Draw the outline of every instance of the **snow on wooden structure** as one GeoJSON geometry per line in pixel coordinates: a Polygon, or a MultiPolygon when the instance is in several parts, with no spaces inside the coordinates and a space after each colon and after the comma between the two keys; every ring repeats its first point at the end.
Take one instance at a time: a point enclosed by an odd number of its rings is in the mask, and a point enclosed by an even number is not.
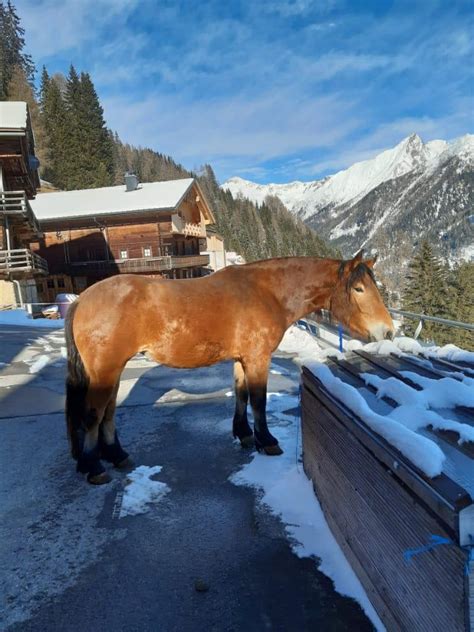
{"type": "Polygon", "coordinates": [[[323,372],[316,366],[303,368],[302,387],[302,422],[304,467],[313,484],[331,529],[354,569],[379,615],[388,630],[463,632],[474,629],[474,444],[470,438],[474,423],[474,409],[469,395],[456,401],[453,393],[472,386],[474,367],[465,362],[448,362],[438,359],[422,359],[407,355],[400,356],[372,354],[362,350],[329,361],[323,372]],[[364,420],[361,407],[356,415],[348,397],[343,404],[329,386],[333,377],[345,385],[356,399],[361,394],[374,415],[385,416],[387,421],[401,419],[402,413],[431,417],[436,428],[416,419],[407,419],[404,429],[426,439],[443,452],[442,472],[430,478],[424,471],[430,464],[430,454],[409,457],[411,447],[402,441],[404,453],[377,432],[364,420]],[[451,388],[451,409],[429,410],[425,401],[419,408],[403,407],[407,386],[415,393],[427,390],[430,384],[432,396],[451,388]],[[442,416],[450,418],[446,424],[435,422],[442,416]]]}

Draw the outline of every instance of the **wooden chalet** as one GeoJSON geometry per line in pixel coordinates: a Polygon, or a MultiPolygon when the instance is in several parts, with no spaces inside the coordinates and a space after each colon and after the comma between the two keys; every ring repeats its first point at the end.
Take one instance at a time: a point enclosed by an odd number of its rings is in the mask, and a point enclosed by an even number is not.
{"type": "Polygon", "coordinates": [[[30,205],[30,200],[35,196],[39,181],[37,170],[39,163],[34,154],[34,139],[27,104],[23,102],[0,102],[0,305],[8,305],[36,300],[36,289],[35,278],[45,276],[48,271],[46,261],[35,253],[28,247],[31,241],[40,238],[40,228],[30,205]]]}
{"type": "MultiPolygon", "coordinates": [[[[304,366],[302,377],[302,425],[304,469],[313,484],[331,530],[364,587],[369,598],[388,631],[473,632],[474,623],[474,442],[463,441],[455,430],[437,430],[429,426],[421,432],[441,448],[446,458],[442,474],[431,478],[337,398],[315,374],[311,367],[304,366]]],[[[459,361],[455,363],[429,356],[383,356],[360,350],[329,361],[327,365],[334,376],[361,392],[369,407],[381,415],[389,415],[398,404],[388,396],[376,397],[376,390],[365,380],[368,373],[399,382],[421,391],[420,378],[436,381],[450,377],[454,384],[474,376],[474,365],[459,361]]],[[[474,426],[474,409],[462,406],[449,410],[449,418],[470,426],[474,426]]]]}
{"type": "Polygon", "coordinates": [[[48,262],[50,274],[45,280],[38,282],[38,291],[44,301],[52,301],[59,292],[79,293],[98,280],[120,273],[134,273],[165,276],[172,278],[191,278],[208,274],[209,254],[200,254],[206,247],[206,227],[214,223],[214,216],[196,180],[188,179],[139,184],[135,175],[126,174],[125,185],[103,188],[40,194],[32,205],[44,235],[32,248],[48,262]]]}

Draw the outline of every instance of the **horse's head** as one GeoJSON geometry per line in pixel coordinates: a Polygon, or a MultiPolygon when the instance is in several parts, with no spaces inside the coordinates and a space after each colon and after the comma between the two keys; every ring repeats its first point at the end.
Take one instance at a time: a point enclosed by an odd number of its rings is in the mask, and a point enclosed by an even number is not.
{"type": "Polygon", "coordinates": [[[384,304],[376,284],[373,272],[373,268],[376,258],[363,261],[362,256],[362,250],[351,260],[342,262],[339,269],[338,278],[330,300],[330,310],[333,316],[343,325],[355,333],[370,340],[381,340],[385,338],[391,339],[394,334],[394,326],[390,315],[384,304]]]}

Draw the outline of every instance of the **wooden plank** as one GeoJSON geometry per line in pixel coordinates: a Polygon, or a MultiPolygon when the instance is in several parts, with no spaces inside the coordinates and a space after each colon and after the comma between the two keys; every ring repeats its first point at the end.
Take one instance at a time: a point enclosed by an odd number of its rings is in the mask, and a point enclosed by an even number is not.
{"type": "Polygon", "coordinates": [[[391,629],[429,631],[464,630],[464,613],[462,605],[464,590],[463,570],[464,552],[457,546],[445,546],[416,557],[410,565],[403,558],[404,551],[425,544],[432,533],[446,537],[451,536],[433,514],[425,509],[371,453],[352,433],[348,433],[344,425],[326,409],[319,407],[316,400],[303,398],[303,437],[305,467],[314,482],[316,489],[331,522],[338,525],[341,542],[345,541],[367,573],[361,578],[372,594],[376,592],[385,606],[379,614],[391,629]],[[386,621],[387,608],[396,621],[386,621]]]}
{"type": "Polygon", "coordinates": [[[412,463],[393,446],[375,432],[345,406],[332,397],[322,384],[307,368],[303,366],[303,387],[324,406],[343,422],[373,453],[381,461],[405,484],[448,524],[453,531],[457,533],[458,527],[456,515],[459,510],[472,503],[470,497],[465,490],[443,474],[432,479],[425,475],[412,463]]]}

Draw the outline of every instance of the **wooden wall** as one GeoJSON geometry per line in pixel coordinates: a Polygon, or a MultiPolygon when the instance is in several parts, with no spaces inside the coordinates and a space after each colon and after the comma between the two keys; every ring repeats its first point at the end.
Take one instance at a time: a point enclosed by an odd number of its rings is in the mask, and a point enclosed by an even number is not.
{"type": "Polygon", "coordinates": [[[432,511],[349,429],[350,420],[332,404],[320,389],[317,382],[306,369],[303,375],[302,419],[304,468],[313,485],[332,531],[364,587],[371,601],[388,630],[404,632],[464,632],[468,630],[466,619],[467,596],[464,581],[465,552],[455,544],[455,536],[449,526],[432,511]],[[404,553],[429,543],[432,534],[447,538],[452,544],[438,547],[414,557],[408,562],[404,553]]]}

